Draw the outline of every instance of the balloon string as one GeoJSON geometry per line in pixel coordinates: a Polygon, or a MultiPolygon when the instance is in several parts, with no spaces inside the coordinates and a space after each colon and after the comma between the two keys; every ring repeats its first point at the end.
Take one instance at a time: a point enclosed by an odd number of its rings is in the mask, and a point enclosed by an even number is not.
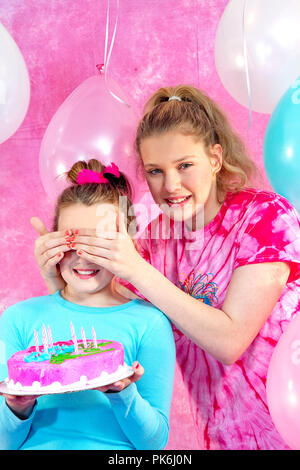
{"type": "Polygon", "coordinates": [[[248,62],[247,44],[246,37],[246,29],[245,20],[246,6],[247,0],[244,0],[243,11],[243,25],[242,29],[243,33],[243,50],[245,67],[246,79],[248,96],[249,118],[248,125],[248,129],[249,131],[251,125],[252,109],[252,102],[251,89],[249,73],[248,62]]]}
{"type": "Polygon", "coordinates": [[[114,28],[109,50],[108,49],[109,26],[110,8],[110,0],[107,0],[107,11],[106,26],[105,37],[104,60],[104,65],[97,65],[97,67],[100,72],[104,72],[105,84],[107,89],[112,96],[121,103],[129,107],[131,107],[128,104],[111,91],[107,82],[108,76],[108,68],[111,55],[115,39],[117,29],[119,13],[119,0],[117,0],[117,11],[114,28]]]}
{"type": "MultiPolygon", "coordinates": [[[[104,62],[103,67],[104,65],[104,71],[106,70],[107,66],[107,56],[108,40],[109,22],[109,16],[110,0],[108,0],[107,5],[107,13],[106,22],[105,39],[104,58],[104,62]]],[[[111,43],[111,48],[113,44],[113,40],[111,43]]]]}

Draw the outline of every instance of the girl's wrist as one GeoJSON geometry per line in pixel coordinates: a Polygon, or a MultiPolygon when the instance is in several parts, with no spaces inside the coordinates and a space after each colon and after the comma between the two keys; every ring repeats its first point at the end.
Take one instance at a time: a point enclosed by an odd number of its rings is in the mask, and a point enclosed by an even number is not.
{"type": "Polygon", "coordinates": [[[136,287],[136,284],[144,277],[148,270],[149,265],[150,267],[152,266],[139,255],[139,257],[137,261],[134,265],[133,271],[131,276],[127,279],[126,280],[130,283],[136,287]]]}

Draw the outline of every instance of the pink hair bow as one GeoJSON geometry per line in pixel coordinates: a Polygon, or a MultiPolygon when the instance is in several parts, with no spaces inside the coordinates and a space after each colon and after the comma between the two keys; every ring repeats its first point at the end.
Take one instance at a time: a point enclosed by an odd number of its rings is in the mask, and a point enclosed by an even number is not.
{"type": "Polygon", "coordinates": [[[100,173],[90,170],[86,169],[82,169],[78,174],[76,182],[80,185],[90,183],[96,183],[100,184],[103,183],[107,183],[110,181],[106,178],[105,178],[104,174],[110,174],[118,178],[120,177],[120,173],[118,167],[113,163],[109,165],[100,173]]]}

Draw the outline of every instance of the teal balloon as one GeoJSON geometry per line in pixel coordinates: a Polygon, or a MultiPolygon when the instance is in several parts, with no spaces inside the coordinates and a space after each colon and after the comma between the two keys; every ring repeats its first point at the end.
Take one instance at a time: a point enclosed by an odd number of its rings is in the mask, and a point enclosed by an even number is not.
{"type": "Polygon", "coordinates": [[[266,174],[271,185],[274,190],[289,200],[296,208],[300,213],[300,76],[291,86],[282,97],[271,115],[265,134],[263,151],[264,155],[264,163],[266,174]]]}

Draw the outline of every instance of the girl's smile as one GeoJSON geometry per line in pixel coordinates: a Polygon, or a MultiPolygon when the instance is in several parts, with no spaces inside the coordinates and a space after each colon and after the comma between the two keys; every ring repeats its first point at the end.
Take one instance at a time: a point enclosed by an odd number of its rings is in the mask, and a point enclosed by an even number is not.
{"type": "Polygon", "coordinates": [[[73,271],[76,277],[77,277],[80,279],[90,279],[94,277],[98,274],[99,270],[93,270],[73,269],[73,271]]]}
{"type": "Polygon", "coordinates": [[[165,199],[168,205],[171,206],[178,205],[182,206],[186,204],[190,199],[192,196],[190,195],[188,196],[181,196],[183,197],[177,196],[173,197],[169,197],[165,199]]]}

